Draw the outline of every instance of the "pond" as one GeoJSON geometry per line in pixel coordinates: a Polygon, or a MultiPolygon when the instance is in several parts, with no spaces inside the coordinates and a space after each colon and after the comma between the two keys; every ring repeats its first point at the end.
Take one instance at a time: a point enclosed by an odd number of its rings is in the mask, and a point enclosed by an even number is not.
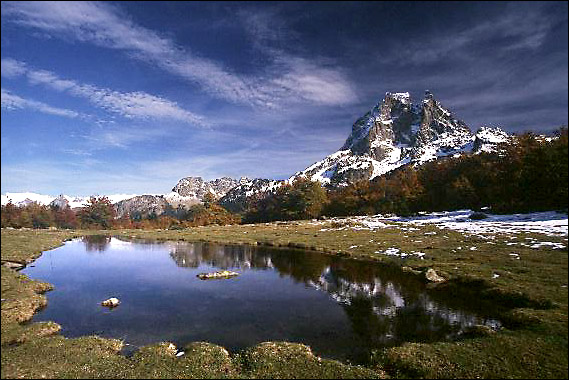
{"type": "Polygon", "coordinates": [[[396,345],[408,341],[427,342],[459,338],[468,327],[478,324],[499,328],[500,322],[488,314],[492,309],[479,304],[478,300],[465,301],[451,292],[431,290],[416,276],[402,273],[400,269],[374,263],[340,258],[313,252],[260,247],[174,241],[165,242],[134,240],[105,236],[89,236],[67,242],[64,246],[46,252],[22,272],[30,277],[51,283],[56,288],[47,294],[48,306],[34,316],[33,321],[55,321],[62,326],[62,334],[67,337],[91,335],[124,339],[127,355],[143,345],[165,341],[173,342],[179,347],[194,341],[205,341],[221,345],[234,352],[265,341],[286,341],[308,344],[318,356],[364,363],[372,349],[396,345]],[[225,269],[236,271],[239,275],[230,279],[202,280],[196,274],[225,269]],[[121,302],[119,306],[111,309],[101,306],[101,301],[116,296],[121,302]]]}

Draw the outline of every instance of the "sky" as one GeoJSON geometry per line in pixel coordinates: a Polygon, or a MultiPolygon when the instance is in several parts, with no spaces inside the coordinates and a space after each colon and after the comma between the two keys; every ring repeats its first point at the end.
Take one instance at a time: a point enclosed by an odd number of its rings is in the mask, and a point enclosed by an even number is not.
{"type": "Polygon", "coordinates": [[[475,132],[480,126],[498,126],[509,132],[550,133],[568,122],[568,2],[234,2],[1,2],[1,192],[33,192],[52,195],[165,194],[183,177],[200,176],[209,181],[222,176],[285,179],[339,149],[351,132],[352,124],[390,92],[410,92],[414,101],[421,101],[426,89],[475,132]]]}

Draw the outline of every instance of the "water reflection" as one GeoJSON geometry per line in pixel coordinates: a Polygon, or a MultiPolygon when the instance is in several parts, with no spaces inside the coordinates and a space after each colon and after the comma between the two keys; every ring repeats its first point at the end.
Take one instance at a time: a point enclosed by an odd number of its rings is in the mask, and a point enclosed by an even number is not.
{"type": "Polygon", "coordinates": [[[270,255],[256,254],[252,248],[248,246],[231,246],[208,244],[199,243],[193,244],[182,242],[175,242],[173,243],[164,243],[170,247],[170,256],[176,263],[179,267],[196,268],[203,264],[222,269],[269,269],[273,268],[272,261],[270,255]]]}
{"type": "Polygon", "coordinates": [[[267,340],[299,342],[309,345],[317,355],[365,363],[371,350],[410,341],[426,342],[458,338],[468,326],[481,323],[497,328],[500,324],[488,313],[496,308],[476,304],[471,298],[465,303],[460,294],[428,289],[416,276],[403,273],[398,269],[367,262],[344,259],[312,252],[177,241],[161,242],[99,236],[91,236],[69,242],[62,247],[44,253],[36,262],[35,267],[24,268],[25,274],[54,284],[56,290],[48,294],[48,307],[34,317],[34,321],[51,320],[63,326],[62,335],[72,337],[92,334],[123,339],[133,347],[169,340],[180,346],[193,341],[208,341],[236,351],[267,340]],[[228,280],[200,281],[195,274],[225,269],[237,271],[240,275],[228,280]],[[99,305],[101,301],[115,295],[122,304],[111,312],[99,305]]]}
{"type": "Polygon", "coordinates": [[[90,236],[86,236],[81,239],[85,245],[86,251],[91,252],[96,252],[101,253],[105,251],[108,247],[111,242],[111,236],[103,235],[92,235],[90,236]]]}
{"type": "Polygon", "coordinates": [[[394,268],[386,268],[370,262],[363,262],[332,257],[312,252],[303,252],[295,250],[264,249],[248,246],[227,246],[214,244],[176,242],[167,243],[170,247],[170,256],[178,266],[196,268],[204,264],[214,267],[225,269],[258,270],[275,269],[279,274],[289,276],[296,281],[328,294],[333,300],[342,305],[352,324],[352,328],[369,347],[376,347],[399,344],[406,341],[425,342],[457,338],[471,326],[482,324],[498,330],[501,322],[486,315],[482,307],[473,306],[470,310],[463,310],[465,305],[452,305],[447,304],[440,302],[441,294],[437,293],[437,301],[428,294],[425,285],[413,275],[405,274],[394,268]]]}

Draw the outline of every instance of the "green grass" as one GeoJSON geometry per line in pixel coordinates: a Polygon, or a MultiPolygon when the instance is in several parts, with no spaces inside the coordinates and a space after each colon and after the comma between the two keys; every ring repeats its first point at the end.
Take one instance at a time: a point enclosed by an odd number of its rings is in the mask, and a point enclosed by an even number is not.
{"type": "MultiPolygon", "coordinates": [[[[568,378],[567,346],[568,336],[567,250],[537,249],[507,243],[521,243],[540,236],[535,234],[499,235],[488,244],[488,240],[427,226],[411,231],[393,227],[374,231],[353,229],[348,225],[322,225],[304,221],[298,222],[246,225],[199,227],[183,230],[117,230],[104,233],[133,238],[195,241],[305,248],[356,259],[380,261],[421,271],[431,267],[449,281],[439,287],[460,287],[469,291],[471,297],[479,297],[513,307],[502,319],[506,327],[496,333],[455,342],[443,342],[428,344],[410,343],[375,353],[372,364],[366,368],[315,357],[307,346],[281,342],[269,342],[230,356],[222,347],[204,343],[194,343],[185,348],[187,354],[177,358],[165,343],[144,347],[130,359],[118,354],[123,342],[95,337],[68,339],[57,335],[58,327],[55,323],[21,323],[30,319],[36,309],[45,304],[44,293],[50,285],[30,280],[12,269],[2,268],[2,378],[30,377],[85,378],[197,378],[315,378],[425,377],[434,378],[568,378]],[[405,252],[420,251],[426,253],[425,260],[414,257],[404,260],[376,253],[395,246],[405,252]]],[[[56,247],[66,239],[95,231],[37,231],[2,230],[2,261],[30,263],[44,250],[56,247]]],[[[567,243],[564,237],[546,237],[548,241],[567,243]]]]}

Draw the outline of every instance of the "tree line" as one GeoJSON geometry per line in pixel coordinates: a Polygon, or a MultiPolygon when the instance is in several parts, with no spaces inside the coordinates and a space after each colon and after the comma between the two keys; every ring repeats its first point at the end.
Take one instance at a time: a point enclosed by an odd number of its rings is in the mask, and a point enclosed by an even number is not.
{"type": "Polygon", "coordinates": [[[127,215],[117,218],[115,208],[107,197],[91,197],[85,206],[77,210],[73,210],[67,204],[64,208],[56,205],[41,205],[35,202],[22,206],[16,206],[10,202],[2,206],[1,215],[1,226],[15,228],[47,228],[72,229],[143,229],[168,228],[172,229],[214,224],[238,224],[242,220],[238,215],[232,214],[214,202],[212,196],[205,196],[203,204],[195,204],[188,209],[183,208],[169,210],[163,215],[150,214],[148,217],[142,218],[138,215],[127,215]]]}
{"type": "Polygon", "coordinates": [[[538,211],[559,210],[567,211],[568,199],[568,157],[567,128],[560,128],[557,139],[549,139],[530,133],[514,136],[510,142],[497,145],[496,152],[464,155],[435,160],[418,167],[405,166],[370,181],[363,180],[341,188],[326,191],[315,183],[305,179],[298,179],[292,184],[283,186],[270,196],[257,200],[250,205],[243,216],[246,222],[316,218],[322,216],[340,216],[374,214],[388,214],[409,215],[422,211],[426,212],[463,209],[479,210],[483,207],[489,207],[492,213],[522,213],[538,211]]]}
{"type": "Polygon", "coordinates": [[[324,216],[340,216],[374,214],[388,214],[409,215],[422,211],[438,211],[462,209],[479,210],[483,207],[489,207],[492,213],[522,213],[535,211],[562,210],[567,212],[568,202],[568,147],[567,128],[561,128],[556,139],[546,139],[531,133],[514,136],[511,142],[498,145],[496,152],[466,155],[436,160],[418,167],[406,166],[370,181],[365,180],[337,189],[325,189],[319,183],[300,177],[291,184],[285,184],[269,195],[250,200],[244,212],[240,214],[233,214],[216,203],[212,195],[207,195],[202,203],[186,208],[168,208],[163,215],[152,214],[144,218],[139,215],[126,215],[117,219],[115,209],[107,197],[91,197],[87,205],[77,211],[52,205],[46,206],[35,203],[20,207],[10,203],[1,207],[1,227],[26,228],[95,228],[99,229],[116,228],[168,228],[172,229],[214,224],[218,225],[318,218],[324,216]]]}

